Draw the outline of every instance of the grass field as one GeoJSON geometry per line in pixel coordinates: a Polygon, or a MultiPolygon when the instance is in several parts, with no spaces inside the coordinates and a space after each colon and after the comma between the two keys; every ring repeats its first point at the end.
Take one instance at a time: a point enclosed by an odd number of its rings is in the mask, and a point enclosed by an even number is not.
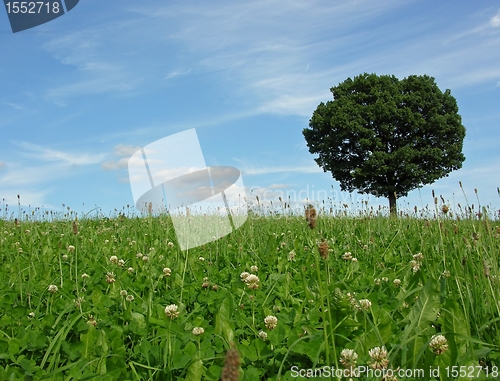
{"type": "Polygon", "coordinates": [[[226,237],[185,252],[180,251],[169,216],[98,218],[75,218],[76,214],[25,216],[18,221],[0,219],[0,380],[220,380],[227,352],[231,349],[225,372],[236,372],[241,380],[327,379],[333,368],[347,377],[330,379],[376,380],[415,379],[500,379],[500,222],[494,218],[467,211],[447,211],[437,204],[434,218],[419,218],[418,211],[394,220],[367,209],[354,216],[339,210],[323,210],[320,204],[315,228],[309,228],[302,211],[292,214],[251,215],[243,227],[226,237]],[[408,377],[389,372],[400,368],[408,377]]]}

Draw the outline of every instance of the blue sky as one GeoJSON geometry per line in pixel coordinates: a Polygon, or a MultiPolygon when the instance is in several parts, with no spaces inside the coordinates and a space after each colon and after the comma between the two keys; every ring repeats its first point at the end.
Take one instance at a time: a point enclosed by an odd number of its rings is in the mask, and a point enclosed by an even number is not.
{"type": "MultiPolygon", "coordinates": [[[[466,159],[462,169],[397,201],[402,208],[432,204],[431,189],[452,203],[466,204],[458,184],[461,180],[470,203],[478,204],[473,190],[477,187],[480,203],[499,209],[500,129],[500,4],[496,1],[454,2],[385,0],[333,1],[182,1],[82,0],[71,12],[46,24],[13,35],[5,12],[0,10],[0,198],[16,213],[18,193],[24,209],[42,207],[62,210],[62,203],[81,214],[98,206],[107,214],[133,203],[126,162],[136,149],[175,133],[196,127],[206,165],[228,165],[241,169],[248,194],[270,200],[282,194],[301,204],[306,197],[314,201],[326,194],[338,203],[356,201],[362,196],[339,192],[339,184],[317,166],[307,148],[302,133],[318,103],[333,99],[329,89],[348,78],[362,73],[393,74],[400,78],[413,74],[432,75],[442,90],[449,88],[457,100],[467,134],[464,145],[466,159]]],[[[371,198],[368,205],[387,205],[387,200],[371,198]]]]}

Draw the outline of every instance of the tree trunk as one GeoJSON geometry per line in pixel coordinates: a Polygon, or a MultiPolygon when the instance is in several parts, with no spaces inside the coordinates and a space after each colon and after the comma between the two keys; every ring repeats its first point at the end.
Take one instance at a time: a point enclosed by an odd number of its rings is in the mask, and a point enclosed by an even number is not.
{"type": "Polygon", "coordinates": [[[388,198],[389,198],[390,216],[395,218],[397,217],[397,213],[396,196],[396,192],[391,193],[393,194],[389,194],[388,198]]]}

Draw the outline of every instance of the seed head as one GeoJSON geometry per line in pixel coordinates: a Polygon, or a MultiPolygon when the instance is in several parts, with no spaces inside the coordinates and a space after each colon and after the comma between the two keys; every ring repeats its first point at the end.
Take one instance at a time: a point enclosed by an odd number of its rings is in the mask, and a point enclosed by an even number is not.
{"type": "Polygon", "coordinates": [[[328,242],[324,239],[319,243],[318,248],[319,252],[321,256],[324,260],[326,260],[328,259],[329,251],[329,247],[328,242]]]}
{"type": "Polygon", "coordinates": [[[239,381],[240,377],[239,376],[240,356],[237,350],[234,346],[230,349],[226,354],[223,371],[222,369],[221,381],[239,381]]]}
{"type": "Polygon", "coordinates": [[[311,229],[314,229],[316,226],[316,218],[317,214],[316,210],[312,205],[308,205],[306,209],[305,214],[306,221],[308,225],[311,229]]]}

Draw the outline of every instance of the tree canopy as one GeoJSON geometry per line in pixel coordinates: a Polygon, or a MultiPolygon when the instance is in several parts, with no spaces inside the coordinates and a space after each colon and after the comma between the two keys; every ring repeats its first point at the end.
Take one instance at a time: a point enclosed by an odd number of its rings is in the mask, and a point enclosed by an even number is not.
{"type": "Polygon", "coordinates": [[[465,158],[462,152],[465,130],[458,112],[457,102],[449,90],[442,92],[432,77],[411,75],[401,81],[394,76],[370,74],[366,73],[349,79],[331,88],[334,100],[319,104],[303,133],[310,152],[320,156],[314,160],[325,172],[329,171],[340,184],[342,190],[373,194],[389,198],[390,214],[396,214],[396,197],[406,196],[411,190],[433,182],[447,175],[453,170],[460,169],[465,158]]]}

